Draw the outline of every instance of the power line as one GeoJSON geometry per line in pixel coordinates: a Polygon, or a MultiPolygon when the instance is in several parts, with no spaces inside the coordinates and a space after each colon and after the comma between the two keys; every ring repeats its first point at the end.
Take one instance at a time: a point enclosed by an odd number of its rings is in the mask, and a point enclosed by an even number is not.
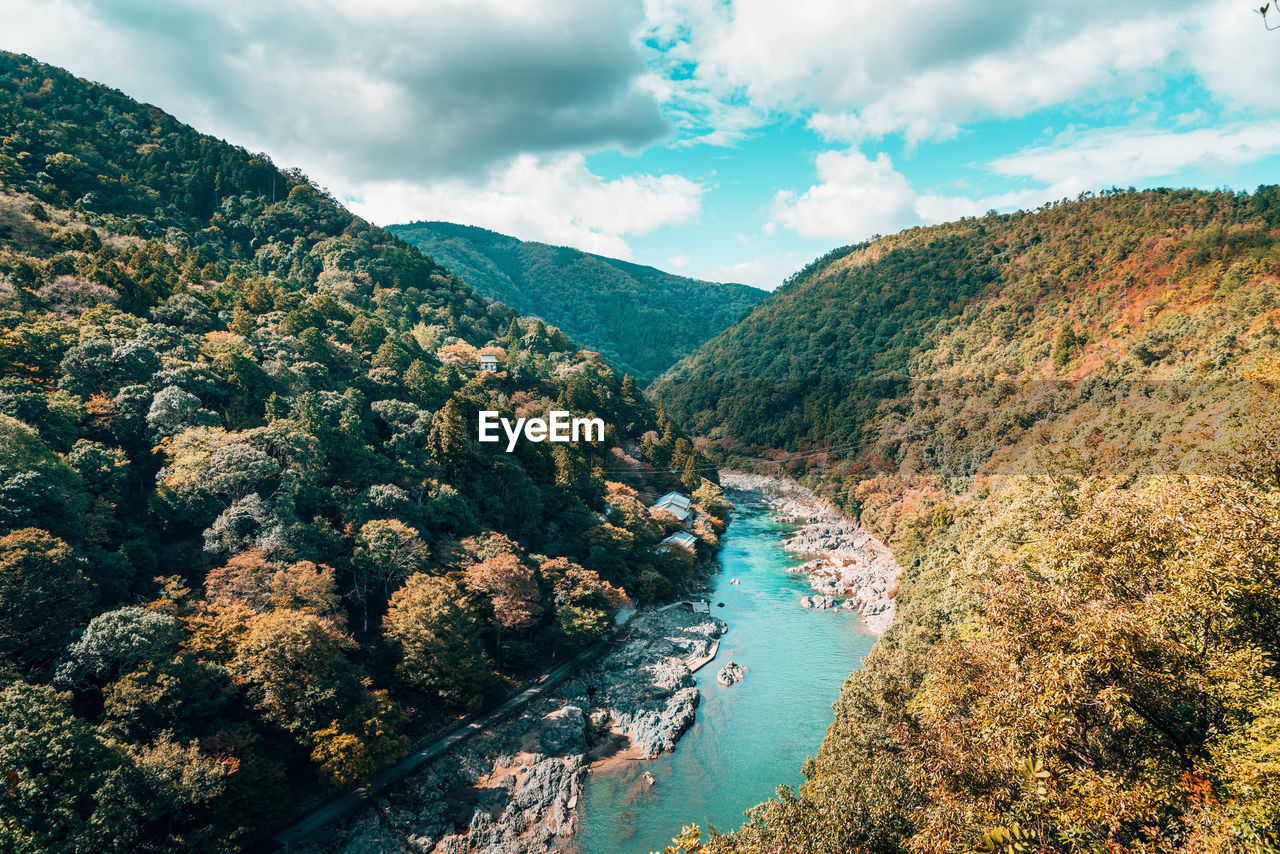
{"type": "MultiPolygon", "coordinates": [[[[782,465],[797,460],[808,459],[838,453],[842,453],[852,450],[859,450],[867,445],[862,442],[850,442],[830,446],[826,448],[815,450],[795,452],[779,458],[756,458],[760,463],[782,465]]],[[[602,467],[595,469],[604,474],[620,474],[633,473],[637,471],[635,467],[602,467]]],[[[695,466],[695,471],[713,471],[718,470],[719,466],[709,462],[705,465],[695,466]]]]}

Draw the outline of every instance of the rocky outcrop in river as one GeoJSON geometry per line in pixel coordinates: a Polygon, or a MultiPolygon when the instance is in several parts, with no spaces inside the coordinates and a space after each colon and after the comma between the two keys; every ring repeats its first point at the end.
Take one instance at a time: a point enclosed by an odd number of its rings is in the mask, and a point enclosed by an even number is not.
{"type": "Polygon", "coordinates": [[[743,679],[747,671],[746,667],[731,661],[726,666],[721,669],[717,675],[717,681],[722,685],[727,687],[735,684],[743,679]]]}
{"type": "Polygon", "coordinates": [[[583,776],[594,761],[648,758],[669,750],[692,724],[700,698],[691,670],[711,657],[726,626],[723,621],[678,605],[637,613],[600,659],[529,705],[444,752],[382,794],[366,808],[337,821],[289,849],[310,854],[371,854],[388,851],[429,852],[436,854],[536,854],[554,849],[573,835],[583,776]]]}
{"type": "Polygon", "coordinates": [[[810,587],[819,595],[812,597],[803,597],[800,604],[804,607],[823,609],[835,606],[837,598],[844,597],[843,607],[860,612],[869,631],[880,635],[893,620],[895,609],[894,601],[900,569],[887,546],[858,523],[842,515],[827,502],[793,480],[738,472],[721,471],[721,484],[727,489],[751,495],[768,504],[774,519],[797,527],[783,545],[789,552],[818,557],[796,567],[791,571],[807,574],[810,587]]]}

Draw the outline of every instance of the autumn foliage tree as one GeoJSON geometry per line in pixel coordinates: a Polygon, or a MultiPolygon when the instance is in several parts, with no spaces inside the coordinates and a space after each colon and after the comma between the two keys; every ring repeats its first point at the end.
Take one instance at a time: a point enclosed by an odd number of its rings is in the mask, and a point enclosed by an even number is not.
{"type": "Polygon", "coordinates": [[[493,665],[483,646],[481,621],[469,598],[453,582],[418,572],[393,594],[383,622],[386,639],[401,650],[401,659],[397,669],[401,678],[416,689],[434,693],[448,703],[468,709],[475,709],[490,695],[496,683],[493,665]]]}
{"type": "Polygon", "coordinates": [[[68,544],[39,529],[24,528],[0,537],[0,659],[21,672],[33,674],[55,657],[72,635],[73,630],[88,617],[93,600],[92,586],[82,570],[82,565],[68,544]]]}
{"type": "Polygon", "coordinates": [[[1270,361],[1254,372],[1255,395],[1241,406],[1243,422],[1220,442],[1221,455],[1202,471],[1182,476],[1155,473],[1135,485],[1114,485],[1097,471],[1067,486],[1041,474],[1013,479],[958,512],[944,530],[934,532],[904,576],[897,621],[846,685],[821,751],[805,766],[806,784],[754,809],[749,823],[730,838],[712,840],[712,849],[760,852],[779,849],[950,852],[965,850],[1181,852],[1276,850],[1280,827],[1276,697],[1280,694],[1280,482],[1275,479],[1279,430],[1272,409],[1280,370],[1270,361]]]}

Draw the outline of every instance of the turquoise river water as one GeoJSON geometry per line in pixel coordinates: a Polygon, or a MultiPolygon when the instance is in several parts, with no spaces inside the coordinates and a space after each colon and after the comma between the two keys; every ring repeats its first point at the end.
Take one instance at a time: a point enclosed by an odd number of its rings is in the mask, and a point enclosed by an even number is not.
{"type": "Polygon", "coordinates": [[[587,776],[579,813],[580,828],[573,845],[582,854],[642,854],[661,850],[686,823],[727,830],[741,825],[746,809],[770,797],[779,783],[800,784],[802,760],[815,753],[833,717],[832,705],[847,675],[856,669],[875,641],[855,614],[802,609],[797,603],[809,589],[802,579],[784,571],[798,562],[780,547],[789,528],[771,520],[765,507],[734,496],[739,507],[722,540],[721,569],[710,582],[712,612],[729,624],[716,659],[695,675],[703,697],[695,722],[672,753],[650,761],[632,762],[587,776]],[[716,682],[717,671],[731,659],[749,668],[744,681],[727,689],[716,682]],[[646,788],[639,775],[651,771],[656,784],[646,788]]]}

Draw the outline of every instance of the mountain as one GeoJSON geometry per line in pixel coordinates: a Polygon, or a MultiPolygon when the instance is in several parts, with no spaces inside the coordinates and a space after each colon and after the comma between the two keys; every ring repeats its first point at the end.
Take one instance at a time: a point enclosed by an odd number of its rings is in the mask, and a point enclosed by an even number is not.
{"type": "MultiPolygon", "coordinates": [[[[637,392],[636,385],[557,329],[486,299],[414,247],[350,214],[301,174],[187,127],[158,109],[24,56],[0,52],[0,756],[9,784],[0,806],[1,848],[29,851],[235,851],[289,817],[293,804],[360,783],[404,754],[411,739],[496,701],[551,660],[584,648],[606,632],[625,594],[654,598],[679,589],[693,576],[695,558],[656,547],[667,531],[646,512],[642,498],[680,485],[712,500],[717,490],[687,438],[637,392]],[[474,431],[480,409],[530,419],[554,408],[603,419],[608,428],[599,443],[480,443],[474,431]]],[[[699,551],[707,557],[715,536],[704,527],[699,551]]]]}
{"type": "Polygon", "coordinates": [[[717,284],[673,275],[657,269],[567,248],[520,240],[480,228],[443,222],[416,222],[387,229],[453,270],[480,293],[559,326],[578,341],[602,354],[612,365],[646,383],[739,318],[766,293],[741,284],[717,284]]]}
{"type": "Polygon", "coordinates": [[[671,369],[651,388],[674,418],[706,435],[736,465],[795,474],[887,540],[903,570],[895,593],[896,619],[844,686],[820,751],[803,766],[804,783],[755,808],[741,830],[711,839],[708,851],[1013,852],[1275,851],[1280,837],[1280,571],[1280,188],[1265,185],[1252,194],[1182,190],[1117,191],[1019,213],[962,220],[836,250],[805,268],[740,321],[671,369]]]}
{"type": "Polygon", "coordinates": [[[1070,415],[1080,420],[1070,429],[1083,436],[1097,427],[1109,445],[1140,435],[1144,453],[1175,446],[1190,414],[1176,406],[1180,394],[1203,400],[1241,379],[1241,367],[1277,345],[1276,283],[1270,270],[1280,249],[1274,231],[1280,224],[1280,188],[1263,186],[1255,195],[1168,189],[1109,193],[1028,212],[966,219],[835,250],[802,270],[735,324],[672,368],[653,387],[675,418],[726,446],[811,452],[798,468],[841,460],[967,478],[1031,449],[1048,426],[1065,426],[1070,415]],[[1140,432],[1093,420],[1125,398],[1148,410],[1166,409],[1140,432]]]}

